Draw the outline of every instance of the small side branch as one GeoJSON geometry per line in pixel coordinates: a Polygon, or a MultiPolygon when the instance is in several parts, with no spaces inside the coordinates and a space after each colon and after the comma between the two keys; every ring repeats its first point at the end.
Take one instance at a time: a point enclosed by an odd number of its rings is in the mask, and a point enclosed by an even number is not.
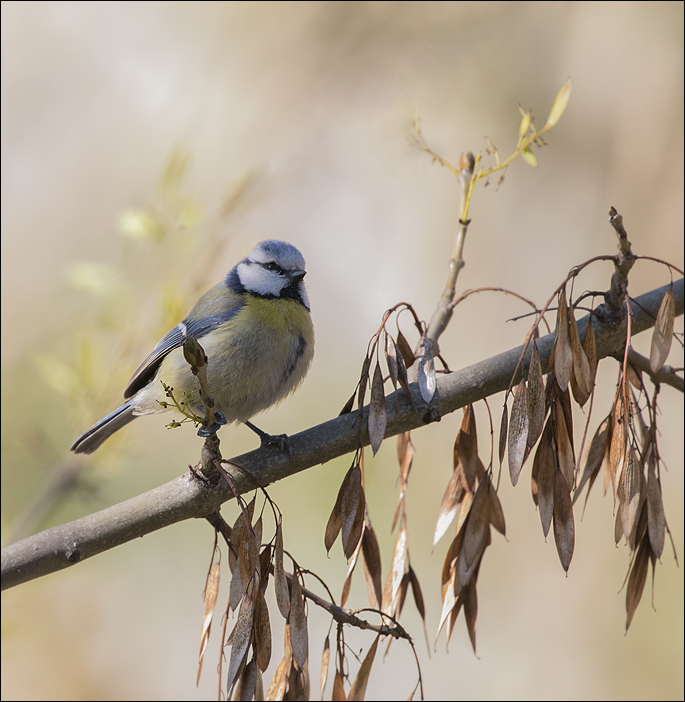
{"type": "Polygon", "coordinates": [[[685,382],[684,378],[678,375],[676,369],[669,365],[664,365],[655,373],[651,372],[650,360],[637,352],[631,348],[629,352],[628,361],[633,367],[649,376],[654,385],[669,385],[682,393],[685,392],[685,382]]]}
{"type": "Polygon", "coordinates": [[[628,286],[628,275],[635,262],[636,258],[631,249],[631,243],[627,237],[627,233],[623,225],[623,218],[613,206],[609,210],[609,220],[617,233],[619,252],[615,260],[615,270],[611,280],[610,290],[605,296],[606,306],[610,312],[610,316],[615,317],[620,314],[628,286]]]}

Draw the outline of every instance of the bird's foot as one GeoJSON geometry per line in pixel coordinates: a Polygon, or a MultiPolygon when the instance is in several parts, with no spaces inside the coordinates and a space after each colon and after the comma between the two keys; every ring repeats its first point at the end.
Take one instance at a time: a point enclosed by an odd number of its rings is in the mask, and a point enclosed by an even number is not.
{"type": "Polygon", "coordinates": [[[286,434],[274,435],[269,434],[263,431],[247,420],[245,424],[260,437],[261,446],[276,445],[283,452],[287,452],[291,460],[293,456],[293,450],[289,438],[286,434]]]}

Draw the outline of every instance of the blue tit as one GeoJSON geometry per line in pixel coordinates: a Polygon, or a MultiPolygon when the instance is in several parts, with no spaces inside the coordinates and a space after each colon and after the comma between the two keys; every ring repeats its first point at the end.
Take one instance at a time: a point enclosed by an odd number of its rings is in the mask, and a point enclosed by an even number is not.
{"type": "Polygon", "coordinates": [[[184,320],[166,334],[133,374],[124,393],[125,403],[98,422],[76,439],[70,449],[77,453],[92,453],[111,435],[139,416],[165,411],[168,400],[162,383],[170,386],[177,401],[185,401],[197,412],[203,412],[198,381],[184,357],[182,346],[188,334],[194,336],[203,348],[208,359],[207,372],[208,390],[214,401],[214,409],[222,413],[228,423],[243,422],[259,435],[263,443],[277,442],[286,447],[282,437],[273,437],[261,431],[248,421],[255,415],[285,398],[301,384],[311,363],[314,350],[314,335],[309,302],[303,279],[306,273],[304,258],[295,247],[282,241],[268,240],[261,243],[229,272],[225,279],[202,296],[184,320]]]}

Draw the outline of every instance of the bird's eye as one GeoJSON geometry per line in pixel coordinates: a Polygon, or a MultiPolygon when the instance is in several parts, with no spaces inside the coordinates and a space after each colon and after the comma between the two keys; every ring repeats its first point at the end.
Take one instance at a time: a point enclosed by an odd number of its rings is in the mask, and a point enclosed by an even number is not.
{"type": "Polygon", "coordinates": [[[280,272],[282,270],[280,266],[277,263],[273,262],[269,262],[265,264],[264,265],[264,266],[267,270],[280,272]]]}

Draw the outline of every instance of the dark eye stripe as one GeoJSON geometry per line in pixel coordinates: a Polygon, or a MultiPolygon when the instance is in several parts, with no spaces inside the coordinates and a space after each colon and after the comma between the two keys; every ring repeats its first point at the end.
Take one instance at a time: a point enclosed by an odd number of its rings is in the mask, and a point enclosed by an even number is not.
{"type": "Polygon", "coordinates": [[[284,269],[275,262],[272,262],[274,261],[262,264],[262,266],[266,269],[270,271],[275,271],[281,274],[284,274],[284,269]]]}

